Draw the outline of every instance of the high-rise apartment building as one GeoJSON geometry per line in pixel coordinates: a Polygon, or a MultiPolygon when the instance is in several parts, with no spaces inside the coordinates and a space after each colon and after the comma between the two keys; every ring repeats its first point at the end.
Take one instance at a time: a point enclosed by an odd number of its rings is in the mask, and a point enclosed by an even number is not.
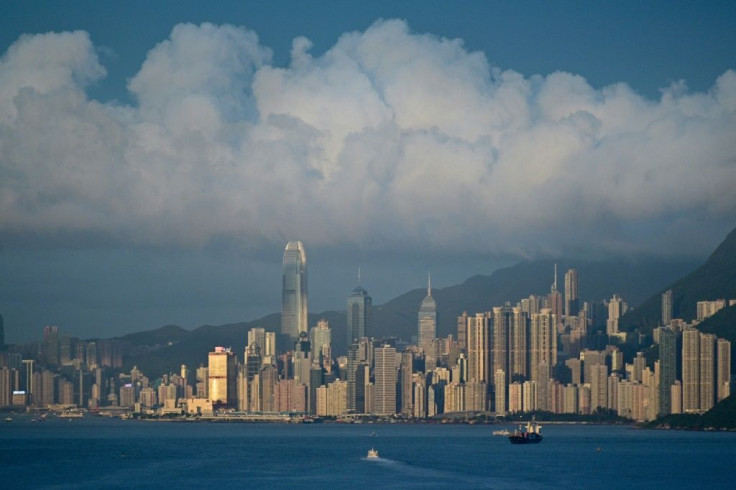
{"type": "Polygon", "coordinates": [[[436,337],[437,319],[437,304],[431,294],[431,278],[428,279],[427,295],[421,303],[418,315],[418,344],[426,353],[430,349],[432,342],[436,337]]]}
{"type": "Polygon", "coordinates": [[[509,341],[509,358],[510,382],[516,381],[522,382],[528,379],[528,352],[529,346],[528,341],[529,319],[528,314],[518,307],[514,307],[511,311],[511,319],[509,341]]]}
{"type": "Polygon", "coordinates": [[[352,292],[347,301],[347,343],[348,347],[355,341],[362,338],[371,336],[372,308],[372,299],[364,288],[358,285],[352,292]]]}
{"type": "Polygon", "coordinates": [[[565,280],[565,299],[564,297],[565,305],[565,316],[574,316],[578,315],[579,309],[579,296],[578,273],[576,269],[569,269],[565,275],[564,282],[565,280]]]}
{"type": "Polygon", "coordinates": [[[720,337],[717,342],[717,401],[719,402],[731,394],[730,386],[731,382],[731,342],[720,337]]]}
{"type": "Polygon", "coordinates": [[[379,415],[388,415],[396,413],[396,386],[397,382],[396,355],[396,349],[387,345],[376,347],[374,353],[374,402],[373,413],[379,415]]]}
{"type": "Polygon", "coordinates": [[[291,241],[286,246],[283,257],[282,270],[282,300],[281,331],[282,335],[287,336],[293,341],[297,340],[301,332],[308,333],[308,299],[306,254],[303,244],[299,241],[291,241]]]}
{"type": "Polygon", "coordinates": [[[557,350],[556,319],[554,314],[548,308],[544,308],[537,314],[533,314],[531,318],[530,331],[530,380],[537,382],[539,391],[543,388],[539,385],[549,378],[552,368],[557,364],[557,350]]]}
{"type": "Polygon", "coordinates": [[[716,396],[716,375],[715,371],[716,353],[716,336],[713,334],[708,334],[700,333],[700,385],[699,389],[700,401],[700,411],[706,411],[714,407],[716,396]]]}
{"type": "Polygon", "coordinates": [[[682,349],[682,411],[685,413],[694,412],[698,412],[700,408],[700,395],[699,391],[700,385],[700,332],[693,328],[685,328],[682,333],[683,342],[682,349]]]}
{"type": "Polygon", "coordinates": [[[661,294],[662,310],[662,325],[667,326],[669,325],[673,318],[673,294],[672,290],[668,290],[661,294]]]}
{"type": "Polygon", "coordinates": [[[467,377],[466,382],[477,383],[489,383],[491,364],[490,341],[491,329],[490,331],[491,317],[490,313],[479,313],[474,317],[467,317],[467,377]]]}
{"type": "Polygon", "coordinates": [[[669,414],[672,406],[672,397],[671,390],[676,378],[676,334],[669,327],[665,327],[660,330],[659,339],[659,383],[658,387],[659,397],[659,415],[665,415],[669,414]]]}

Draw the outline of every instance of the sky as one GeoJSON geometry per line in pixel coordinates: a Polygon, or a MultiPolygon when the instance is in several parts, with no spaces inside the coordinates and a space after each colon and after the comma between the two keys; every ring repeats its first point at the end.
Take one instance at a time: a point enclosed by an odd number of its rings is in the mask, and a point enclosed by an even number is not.
{"type": "Polygon", "coordinates": [[[361,267],[361,281],[377,305],[424,283],[430,270],[434,287],[448,286],[520,260],[541,257],[706,257],[736,224],[736,9],[731,2],[433,1],[381,2],[190,2],[9,1],[4,3],[0,24],[0,302],[8,343],[39,339],[46,324],[82,338],[115,336],[174,323],[189,328],[251,320],[280,310],[281,258],[287,241],[302,240],[307,252],[311,312],[343,308],[361,267]]]}

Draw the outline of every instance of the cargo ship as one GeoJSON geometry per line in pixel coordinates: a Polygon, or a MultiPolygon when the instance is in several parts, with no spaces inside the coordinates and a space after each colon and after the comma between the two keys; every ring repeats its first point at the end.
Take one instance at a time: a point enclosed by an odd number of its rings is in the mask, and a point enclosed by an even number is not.
{"type": "Polygon", "coordinates": [[[534,419],[526,424],[526,426],[522,425],[509,436],[509,441],[513,444],[527,444],[540,443],[543,438],[541,435],[541,427],[534,419]]]}

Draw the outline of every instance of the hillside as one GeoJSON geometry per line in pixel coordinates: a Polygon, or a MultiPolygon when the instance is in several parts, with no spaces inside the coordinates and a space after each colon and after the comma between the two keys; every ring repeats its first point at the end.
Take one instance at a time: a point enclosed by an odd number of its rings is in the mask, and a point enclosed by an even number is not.
{"type": "Polygon", "coordinates": [[[661,294],[668,289],[673,290],[673,317],[690,321],[696,317],[697,302],[705,300],[725,299],[736,299],[736,230],[734,228],[710,256],[706,262],[692,272],[664,287],[660,288],[650,297],[638,307],[626,314],[620,321],[620,329],[630,331],[637,328],[646,333],[661,323],[661,294]]]}
{"type": "MultiPolygon", "coordinates": [[[[524,262],[497,270],[489,276],[476,275],[459,285],[438,289],[433,289],[432,293],[438,304],[438,335],[443,336],[456,333],[456,319],[464,310],[471,314],[485,311],[508,301],[514,303],[532,294],[543,295],[549,293],[553,278],[554,264],[558,263],[558,290],[564,291],[564,275],[568,268],[577,268],[579,276],[581,301],[609,299],[616,292],[632,305],[640,304],[654,291],[691,270],[697,265],[691,260],[670,261],[661,259],[648,258],[636,260],[582,261],[563,259],[556,260],[548,259],[524,262]]],[[[374,306],[375,336],[395,336],[407,339],[416,334],[418,306],[426,294],[426,289],[415,289],[379,306],[374,306]]]]}
{"type": "Polygon", "coordinates": [[[736,394],[732,394],[713,407],[712,409],[701,415],[691,414],[680,414],[668,415],[658,419],[648,424],[649,427],[697,430],[736,430],[736,394]]]}
{"type": "MultiPolygon", "coordinates": [[[[275,313],[256,320],[218,326],[207,325],[188,331],[176,326],[168,326],[149,331],[139,332],[121,337],[128,346],[125,359],[126,370],[135,365],[146,373],[158,373],[179,372],[181,364],[187,365],[190,371],[207,362],[207,353],[216,345],[229,346],[242,359],[249,328],[262,327],[269,331],[279,332],[280,315],[275,313]]],[[[536,260],[497,270],[489,276],[477,275],[458,285],[432,290],[439,309],[438,335],[456,334],[456,318],[464,311],[471,313],[486,311],[507,301],[515,302],[532,294],[547,294],[551,287],[555,260],[536,260]]],[[[565,271],[572,266],[578,270],[580,279],[580,295],[583,300],[598,300],[611,297],[614,291],[633,304],[641,301],[654,291],[693,268],[691,261],[668,261],[648,259],[636,261],[611,261],[589,262],[558,259],[558,288],[563,289],[565,271]]],[[[374,306],[374,337],[398,337],[408,340],[416,334],[418,306],[426,294],[426,289],[414,289],[382,305],[374,306]]],[[[309,315],[309,324],[313,325],[324,317],[332,328],[334,355],[346,354],[346,319],[344,311],[327,311],[309,315]]]]}

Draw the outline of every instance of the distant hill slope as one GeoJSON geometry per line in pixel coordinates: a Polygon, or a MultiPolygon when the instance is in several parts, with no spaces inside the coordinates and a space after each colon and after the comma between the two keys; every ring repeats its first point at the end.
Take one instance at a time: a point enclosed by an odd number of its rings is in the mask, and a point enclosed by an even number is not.
{"type": "Polygon", "coordinates": [[[711,409],[702,415],[690,414],[681,414],[667,415],[652,422],[646,425],[653,427],[658,427],[682,429],[697,430],[736,430],[736,394],[733,394],[717,404],[711,409]]]}
{"type": "Polygon", "coordinates": [[[689,274],[656,291],[653,295],[638,307],[626,314],[620,321],[620,329],[629,331],[638,328],[644,332],[648,332],[661,323],[661,294],[670,288],[673,292],[673,317],[690,321],[696,317],[698,301],[721,299],[736,299],[736,230],[734,228],[710,256],[706,262],[689,274]]]}
{"type": "MultiPolygon", "coordinates": [[[[691,270],[698,264],[693,259],[675,260],[648,258],[636,260],[580,261],[565,259],[554,260],[548,259],[523,262],[510,267],[497,270],[489,276],[476,275],[459,285],[433,290],[432,294],[437,302],[439,319],[438,335],[456,334],[457,317],[465,310],[470,314],[487,311],[508,301],[514,303],[532,294],[545,295],[549,293],[553,279],[554,263],[558,264],[558,289],[564,292],[564,274],[570,267],[578,270],[581,301],[609,299],[616,292],[631,304],[635,305],[643,301],[654,291],[691,270]]],[[[374,306],[375,336],[395,336],[408,339],[417,332],[417,315],[419,304],[426,295],[426,289],[415,289],[379,306],[374,306]]]]}

